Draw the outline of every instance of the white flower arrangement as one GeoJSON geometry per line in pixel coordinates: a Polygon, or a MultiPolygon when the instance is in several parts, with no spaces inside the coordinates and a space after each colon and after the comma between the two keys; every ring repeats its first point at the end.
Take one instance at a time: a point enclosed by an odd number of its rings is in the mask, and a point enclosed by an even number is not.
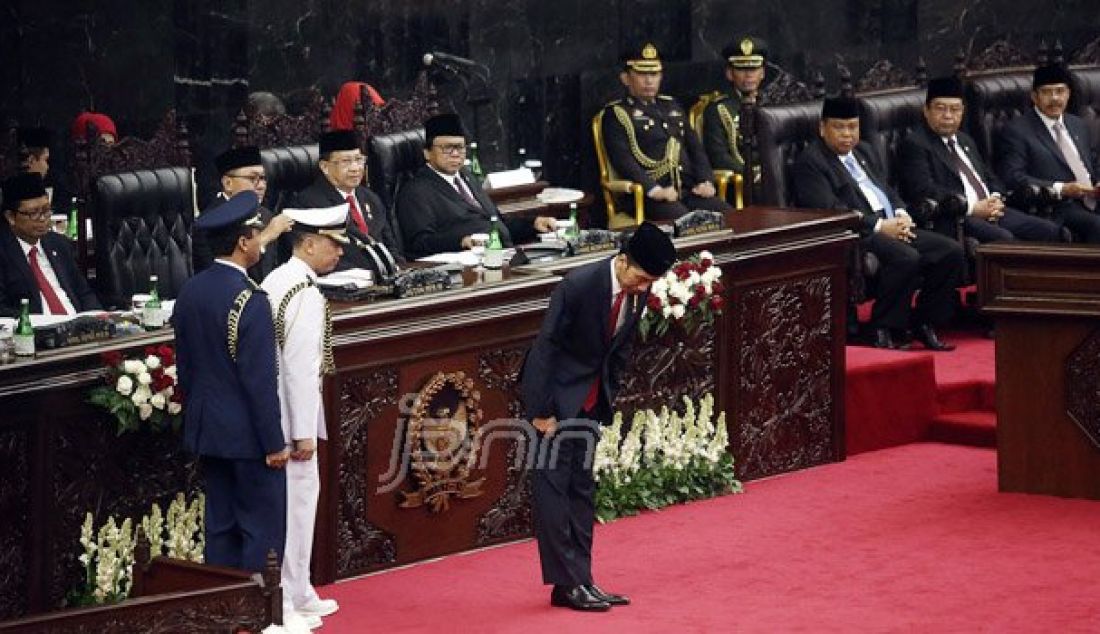
{"type": "Polygon", "coordinates": [[[596,449],[593,472],[598,484],[596,498],[597,516],[601,522],[637,512],[644,508],[654,509],[680,502],[740,491],[742,487],[735,477],[732,458],[727,449],[729,439],[723,412],[714,422],[714,398],[708,394],[697,405],[685,396],[683,415],[663,407],[659,415],[651,410],[635,412],[631,426],[624,438],[622,414],[617,412],[611,426],[604,429],[596,449]]]}
{"type": "MultiPolygon", "coordinates": [[[[132,570],[136,537],[131,519],[126,518],[119,525],[112,515],[97,532],[94,528],[94,515],[89,511],[82,526],[79,541],[83,551],[77,560],[86,568],[83,587],[71,594],[69,604],[84,605],[112,603],[121,601],[128,597],[132,587],[132,570]]],[[[201,562],[204,545],[204,495],[200,494],[188,504],[183,493],[178,493],[168,507],[167,520],[157,504],[139,522],[149,541],[151,557],[163,554],[173,558],[201,562]]]]}
{"type": "Polygon", "coordinates": [[[721,269],[714,264],[714,255],[704,250],[688,259],[676,262],[665,275],[654,281],[651,286],[646,308],[639,325],[640,334],[644,340],[652,333],[661,336],[674,324],[678,324],[689,334],[693,333],[699,326],[711,324],[715,315],[721,314],[723,303],[721,277],[721,269]]]}
{"type": "Polygon", "coordinates": [[[181,425],[182,395],[176,388],[177,380],[174,350],[168,345],[146,347],[142,358],[124,359],[119,351],[103,354],[108,373],[106,384],[92,389],[89,394],[89,402],[105,409],[115,416],[119,434],[139,429],[144,423],[159,431],[170,425],[175,429],[181,425]]]}

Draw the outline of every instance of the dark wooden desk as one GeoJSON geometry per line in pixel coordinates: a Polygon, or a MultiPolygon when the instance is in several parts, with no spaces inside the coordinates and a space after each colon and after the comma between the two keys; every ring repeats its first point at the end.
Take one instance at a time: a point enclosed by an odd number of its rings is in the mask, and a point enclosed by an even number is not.
{"type": "MultiPolygon", "coordinates": [[[[489,196],[497,206],[502,215],[506,215],[533,218],[537,216],[549,216],[557,218],[569,218],[569,203],[547,203],[540,201],[536,196],[549,186],[545,181],[539,181],[533,184],[492,190],[486,190],[489,196]]],[[[583,198],[577,202],[578,212],[578,219],[582,227],[590,227],[590,210],[594,197],[590,193],[585,193],[583,198]]]]}
{"type": "Polygon", "coordinates": [[[978,253],[979,295],[983,310],[995,318],[998,479],[1000,491],[1035,493],[1100,500],[1100,295],[1100,249],[1087,245],[983,244],[978,253]]]}
{"type": "MultiPolygon", "coordinates": [[[[516,269],[511,279],[427,296],[338,308],[335,317],[336,374],[325,381],[325,401],[330,440],[321,447],[322,489],[314,549],[314,582],[319,583],[530,535],[531,522],[525,469],[512,461],[519,453],[515,434],[483,439],[482,457],[469,479],[484,479],[479,497],[453,499],[449,509],[436,514],[426,506],[403,508],[400,504],[412,484],[386,475],[404,460],[405,420],[414,396],[436,372],[464,372],[478,394],[486,422],[523,416],[515,382],[525,352],[536,333],[559,274],[603,254],[516,269]]],[[[706,248],[713,252],[725,275],[727,309],[714,328],[689,338],[639,344],[617,407],[627,413],[713,390],[718,411],[725,411],[739,476],[750,479],[843,459],[845,263],[859,223],[854,215],[828,212],[751,209],[730,213],[729,230],[677,240],[677,247],[684,256],[706,248]]],[[[85,390],[98,379],[100,350],[127,349],[172,337],[166,332],[104,347],[86,346],[49,354],[30,362],[0,368],[0,507],[0,618],[55,607],[81,572],[77,540],[85,511],[139,518],[152,502],[198,486],[193,467],[172,435],[134,434],[117,437],[105,416],[84,402],[85,390]]]]}

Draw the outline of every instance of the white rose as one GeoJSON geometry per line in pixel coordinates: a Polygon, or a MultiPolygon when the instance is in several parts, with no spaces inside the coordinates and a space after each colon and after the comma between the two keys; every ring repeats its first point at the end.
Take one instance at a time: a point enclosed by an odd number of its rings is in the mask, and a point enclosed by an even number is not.
{"type": "Polygon", "coordinates": [[[141,372],[137,377],[137,381],[142,385],[147,385],[151,384],[152,380],[151,375],[147,372],[141,372]]]}
{"type": "Polygon", "coordinates": [[[696,271],[692,271],[689,275],[688,280],[688,285],[693,287],[700,282],[701,278],[700,274],[696,271]]]}
{"type": "Polygon", "coordinates": [[[177,370],[175,365],[171,365],[166,367],[164,371],[166,375],[170,376],[171,378],[176,379],[177,377],[177,370]]]}
{"type": "Polygon", "coordinates": [[[169,402],[168,405],[167,410],[169,414],[174,415],[179,414],[182,408],[180,404],[176,402],[169,402]]]}
{"type": "Polygon", "coordinates": [[[133,380],[128,376],[123,375],[119,377],[116,386],[116,391],[123,396],[130,396],[133,389],[133,380]]]}
{"type": "Polygon", "coordinates": [[[651,286],[651,292],[660,296],[667,293],[669,286],[668,282],[663,278],[661,278],[653,282],[651,286]]]}
{"type": "Polygon", "coordinates": [[[682,318],[686,311],[684,304],[679,304],[671,307],[672,313],[673,318],[678,320],[682,318]]]}
{"type": "Polygon", "coordinates": [[[175,394],[174,387],[170,386],[161,391],[161,392],[166,398],[169,397],[173,396],[175,394]]]}
{"type": "Polygon", "coordinates": [[[700,260],[714,260],[713,254],[707,250],[703,250],[698,253],[700,260]]]}
{"type": "Polygon", "coordinates": [[[667,319],[672,313],[672,306],[664,305],[661,310],[662,316],[667,319]]]}
{"type": "Polygon", "coordinates": [[[153,411],[152,406],[146,403],[139,406],[139,416],[141,420],[147,420],[151,415],[153,411]]]}
{"type": "Polygon", "coordinates": [[[146,371],[145,364],[139,360],[125,360],[123,363],[123,369],[125,373],[136,375],[140,374],[146,371]]]}
{"type": "Polygon", "coordinates": [[[144,362],[148,369],[152,370],[160,367],[161,363],[160,358],[155,355],[149,355],[144,362]]]}
{"type": "Polygon", "coordinates": [[[137,388],[131,398],[132,402],[137,406],[140,406],[148,402],[152,395],[150,389],[144,385],[137,388]]]}
{"type": "Polygon", "coordinates": [[[166,399],[164,395],[160,393],[156,393],[150,398],[150,402],[151,406],[159,410],[164,410],[166,403],[166,399]]]}

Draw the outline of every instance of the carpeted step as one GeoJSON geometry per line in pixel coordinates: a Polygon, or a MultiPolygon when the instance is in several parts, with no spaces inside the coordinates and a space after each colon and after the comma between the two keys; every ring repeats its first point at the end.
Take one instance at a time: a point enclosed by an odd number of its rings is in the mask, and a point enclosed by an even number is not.
{"type": "Polygon", "coordinates": [[[992,381],[977,379],[943,383],[937,384],[937,400],[940,413],[952,413],[978,410],[995,411],[995,387],[992,381]]]}
{"type": "Polygon", "coordinates": [[[929,423],[939,412],[936,397],[935,367],[932,353],[884,350],[848,345],[846,357],[847,364],[845,405],[846,421],[846,448],[849,456],[869,451],[920,441],[927,439],[929,423]]]}
{"type": "Polygon", "coordinates": [[[996,448],[996,428],[997,418],[995,412],[986,410],[971,410],[937,415],[931,422],[928,432],[928,439],[932,441],[954,444],[996,448]]]}

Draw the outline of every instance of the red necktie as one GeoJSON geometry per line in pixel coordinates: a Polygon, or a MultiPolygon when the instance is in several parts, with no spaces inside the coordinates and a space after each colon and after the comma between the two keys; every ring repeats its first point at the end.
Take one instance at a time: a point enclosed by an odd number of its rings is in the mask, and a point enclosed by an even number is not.
{"type": "MultiPolygon", "coordinates": [[[[616,296],[610,312],[608,332],[608,339],[609,343],[614,336],[625,294],[620,290],[616,296]]],[[[593,382],[582,406],[582,411],[591,411],[596,405],[598,398],[600,382],[600,378],[598,374],[596,378],[593,382]]]]}
{"type": "Polygon", "coordinates": [[[68,314],[54,289],[49,282],[39,265],[37,258],[37,246],[32,246],[28,253],[28,262],[36,281],[38,287],[46,302],[50,314],[55,315],[61,315],[68,314]]]}
{"type": "Polygon", "coordinates": [[[365,235],[369,234],[367,225],[363,216],[358,206],[355,198],[353,194],[349,194],[347,197],[347,201],[349,205],[349,212],[359,231],[365,235]]]}

